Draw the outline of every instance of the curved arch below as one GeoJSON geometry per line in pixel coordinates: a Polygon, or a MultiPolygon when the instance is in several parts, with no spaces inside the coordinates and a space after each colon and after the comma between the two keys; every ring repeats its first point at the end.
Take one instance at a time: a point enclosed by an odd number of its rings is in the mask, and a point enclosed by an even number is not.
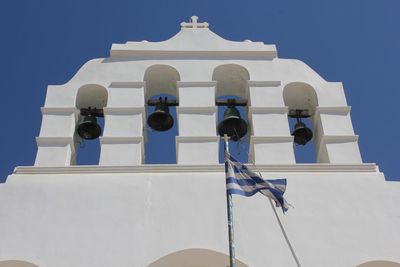
{"type": "MultiPolygon", "coordinates": [[[[229,256],[225,254],[216,251],[205,249],[186,249],[169,254],[148,265],[148,267],[204,267],[214,267],[229,266],[229,256]]],[[[240,261],[236,259],[237,267],[247,267],[249,266],[240,261]]]]}
{"type": "Polygon", "coordinates": [[[150,99],[149,98],[154,95],[165,94],[173,95],[177,98],[178,94],[177,87],[177,81],[180,81],[180,76],[177,70],[171,66],[158,64],[159,65],[153,65],[147,68],[144,75],[144,80],[146,83],[146,99],[150,99]]]}
{"type": "Polygon", "coordinates": [[[283,97],[285,105],[292,109],[305,109],[309,110],[310,115],[313,115],[318,104],[318,100],[317,95],[313,87],[306,83],[298,82],[294,82],[286,85],[283,90],[283,97]]]}
{"type": "Polygon", "coordinates": [[[247,100],[248,81],[250,77],[248,70],[242,66],[234,64],[227,64],[221,65],[216,67],[213,72],[212,76],[212,80],[217,82],[216,93],[216,98],[224,95],[235,95],[247,100]]]}
{"type": "Polygon", "coordinates": [[[24,261],[12,260],[8,260],[6,261],[0,261],[0,267],[38,267],[40,266],[24,261]]]}
{"type": "Polygon", "coordinates": [[[400,267],[400,263],[392,262],[390,261],[379,260],[375,261],[370,261],[356,266],[359,267],[400,267]]]}
{"type": "Polygon", "coordinates": [[[83,86],[79,88],[76,99],[76,107],[80,109],[81,108],[87,108],[89,107],[101,109],[107,105],[108,93],[106,88],[100,85],[94,84],[89,84],[83,86]]]}

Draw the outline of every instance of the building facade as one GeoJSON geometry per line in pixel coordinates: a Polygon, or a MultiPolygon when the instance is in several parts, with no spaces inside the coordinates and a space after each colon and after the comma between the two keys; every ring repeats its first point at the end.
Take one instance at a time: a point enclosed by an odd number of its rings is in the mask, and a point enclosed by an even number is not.
{"type": "Polygon", "coordinates": [[[48,87],[40,133],[36,139],[38,147],[35,165],[17,167],[0,189],[0,266],[30,266],[51,267],[92,266],[207,267],[228,266],[228,247],[224,169],[218,158],[221,147],[217,131],[218,119],[217,98],[233,96],[247,101],[245,112],[249,125],[249,167],[266,178],[288,178],[286,197],[293,206],[285,215],[276,212],[262,194],[249,198],[234,196],[234,217],[237,264],[241,266],[399,266],[400,258],[400,183],[386,181],[375,163],[363,163],[342,84],[338,82],[327,82],[302,61],[278,58],[276,46],[250,41],[236,42],[225,40],[211,31],[207,24],[192,16],[191,21],[182,23],[180,31],[170,39],[162,42],[130,42],[112,45],[109,57],[88,61],[67,84],[48,87]],[[158,95],[168,95],[179,103],[176,107],[178,134],[175,138],[176,150],[176,164],[146,164],[147,101],[158,95]],[[99,165],[86,166],[76,165],[76,159],[81,141],[75,130],[82,119],[81,110],[90,107],[102,110],[104,117],[104,130],[100,140],[99,165]],[[288,118],[295,110],[306,110],[312,123],[316,163],[297,163],[288,118]]]}

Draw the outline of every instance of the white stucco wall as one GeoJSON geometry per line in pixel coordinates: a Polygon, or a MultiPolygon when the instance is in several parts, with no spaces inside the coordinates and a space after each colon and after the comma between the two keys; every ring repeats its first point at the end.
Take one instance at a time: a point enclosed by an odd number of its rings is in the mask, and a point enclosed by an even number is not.
{"type": "MultiPolygon", "coordinates": [[[[127,173],[25,174],[14,174],[8,178],[7,183],[0,185],[0,260],[16,259],[29,261],[42,267],[97,266],[146,266],[164,256],[184,249],[203,248],[228,254],[224,174],[221,167],[219,172],[193,172],[141,173],[127,173]]],[[[263,172],[263,177],[288,179],[286,198],[294,206],[284,215],[277,210],[302,266],[355,266],[369,260],[380,259],[400,261],[398,250],[400,246],[399,231],[400,218],[397,204],[400,200],[400,183],[385,181],[382,174],[371,172],[366,173],[308,172],[263,172]]],[[[257,195],[250,198],[234,196],[234,211],[236,250],[237,258],[249,266],[296,266],[268,201],[263,195],[257,195]]]]}

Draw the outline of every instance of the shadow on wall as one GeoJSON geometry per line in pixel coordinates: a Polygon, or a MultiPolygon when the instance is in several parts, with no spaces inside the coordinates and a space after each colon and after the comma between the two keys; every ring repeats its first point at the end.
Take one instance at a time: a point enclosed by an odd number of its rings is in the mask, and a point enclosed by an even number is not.
{"type": "Polygon", "coordinates": [[[9,261],[0,261],[0,267],[40,267],[34,264],[23,261],[11,260],[7,260],[9,261]]]}
{"type": "MultiPolygon", "coordinates": [[[[148,266],[149,267],[172,267],[170,266],[179,267],[214,267],[229,266],[229,256],[225,254],[216,251],[205,249],[187,249],[183,250],[169,254],[159,259],[148,266]]],[[[236,259],[236,266],[239,267],[250,267],[243,263],[236,259]]]]}
{"type": "Polygon", "coordinates": [[[384,261],[381,260],[377,261],[372,261],[361,264],[356,267],[400,267],[400,263],[393,262],[389,261],[384,261]]]}

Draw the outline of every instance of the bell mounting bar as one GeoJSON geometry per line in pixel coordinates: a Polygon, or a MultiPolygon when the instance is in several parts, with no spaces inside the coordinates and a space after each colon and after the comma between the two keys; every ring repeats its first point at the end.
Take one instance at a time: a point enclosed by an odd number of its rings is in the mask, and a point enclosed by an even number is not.
{"type": "Polygon", "coordinates": [[[230,98],[226,100],[217,100],[216,103],[217,106],[247,106],[247,100],[240,99],[236,99],[230,98]]]}
{"type": "Polygon", "coordinates": [[[150,99],[147,101],[147,105],[150,106],[156,106],[160,104],[166,104],[168,106],[178,106],[179,104],[177,100],[169,100],[165,97],[163,100],[161,96],[158,100],[150,99]]]}
{"type": "Polygon", "coordinates": [[[289,110],[288,115],[289,117],[294,118],[307,118],[311,117],[310,112],[309,114],[309,110],[305,109],[295,109],[293,110],[289,110]]]}
{"type": "Polygon", "coordinates": [[[80,114],[83,116],[88,116],[90,115],[98,117],[104,117],[104,113],[103,109],[100,109],[88,107],[89,108],[84,108],[80,109],[80,114]]]}

